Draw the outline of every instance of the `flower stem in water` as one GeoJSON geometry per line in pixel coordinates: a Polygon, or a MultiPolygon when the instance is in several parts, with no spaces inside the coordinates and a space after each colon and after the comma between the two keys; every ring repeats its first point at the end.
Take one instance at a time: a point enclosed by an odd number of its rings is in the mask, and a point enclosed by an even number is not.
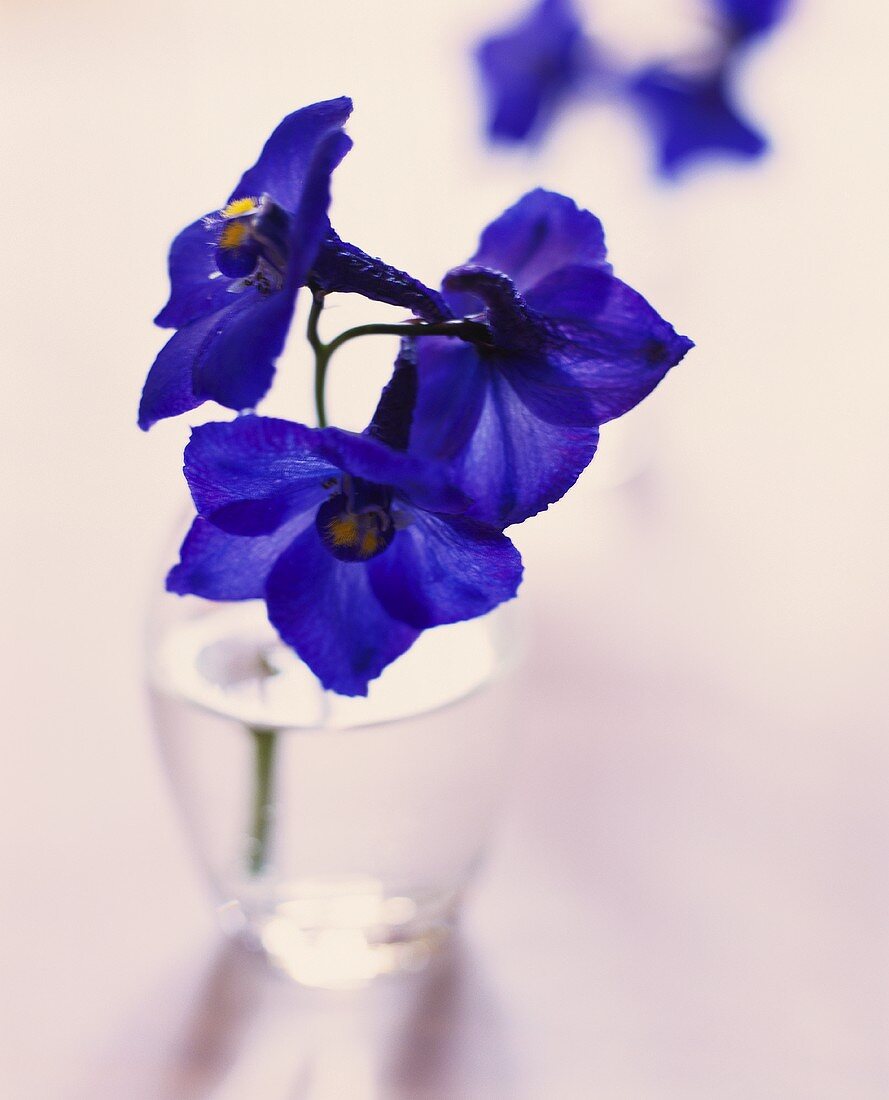
{"type": "Polygon", "coordinates": [[[277,743],[276,731],[267,727],[248,727],[253,740],[255,757],[253,804],[248,853],[250,873],[255,876],[262,874],[268,862],[273,816],[275,758],[277,743]]]}

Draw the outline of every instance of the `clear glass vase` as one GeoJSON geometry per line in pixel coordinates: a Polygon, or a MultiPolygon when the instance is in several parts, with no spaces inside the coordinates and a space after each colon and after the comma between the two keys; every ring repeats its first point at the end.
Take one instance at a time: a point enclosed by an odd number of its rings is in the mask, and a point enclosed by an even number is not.
{"type": "Polygon", "coordinates": [[[159,601],[149,654],[149,682],[159,744],[177,803],[228,930],[245,936],[299,982],[326,987],[353,986],[383,973],[420,967],[447,936],[463,893],[483,854],[505,768],[509,730],[509,674],[519,652],[516,605],[508,604],[484,618],[428,631],[372,685],[368,698],[346,698],[324,691],[307,667],[278,639],[260,602],[222,604],[165,595],[159,601]]]}

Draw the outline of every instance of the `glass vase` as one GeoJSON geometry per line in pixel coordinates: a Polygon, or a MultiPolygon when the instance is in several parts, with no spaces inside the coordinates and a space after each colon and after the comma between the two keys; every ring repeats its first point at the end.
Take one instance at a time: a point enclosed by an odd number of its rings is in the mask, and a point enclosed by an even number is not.
{"type": "Polygon", "coordinates": [[[510,678],[520,648],[515,604],[507,604],[484,618],[429,630],[371,686],[368,698],[345,698],[323,690],[311,671],[277,638],[260,601],[224,604],[164,594],[159,603],[150,645],[149,684],[158,740],[178,808],[227,930],[245,937],[300,983],[327,987],[354,986],[385,972],[420,968],[449,934],[462,896],[481,859],[496,808],[508,754],[510,678]]]}

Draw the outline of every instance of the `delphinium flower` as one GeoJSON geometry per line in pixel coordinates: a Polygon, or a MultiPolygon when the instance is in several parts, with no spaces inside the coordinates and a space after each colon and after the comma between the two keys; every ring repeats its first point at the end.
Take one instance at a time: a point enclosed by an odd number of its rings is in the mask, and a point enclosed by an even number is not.
{"type": "Polygon", "coordinates": [[[549,122],[561,102],[580,87],[595,72],[595,55],[592,45],[585,37],[572,0],[539,0],[523,18],[504,31],[488,38],[479,44],[476,54],[487,101],[487,130],[491,139],[516,142],[536,137],[549,122]]]}
{"type": "Polygon", "coordinates": [[[159,419],[184,413],[211,399],[233,410],[252,408],[267,391],[292,318],[297,290],[303,284],[328,227],[329,177],[352,143],[342,130],[353,106],[345,97],[308,106],[287,116],[268,139],[257,162],[243,176],[222,207],[190,224],[174,239],[169,258],[171,294],[155,323],[178,330],[159,353],[146,380],[139,412],[140,427],[147,428],[159,419]]]}
{"type": "Polygon", "coordinates": [[[442,291],[454,313],[471,315],[485,335],[472,343],[432,337],[418,343],[419,393],[411,446],[419,454],[448,462],[460,487],[473,499],[468,515],[502,526],[520,522],[560,499],[595,455],[600,425],[625,413],[643,399],[692,346],[638,293],[611,273],[600,220],[563,196],[536,189],[487,227],[472,260],[446,274],[442,291]]]}
{"type": "Polygon", "coordinates": [[[311,667],[328,689],[347,695],[366,695],[369,684],[427,628],[478,616],[515,595],[523,571],[518,553],[502,531],[463,516],[468,500],[450,484],[445,467],[406,453],[417,368],[406,351],[367,431],[359,435],[334,428],[314,429],[286,421],[252,415],[196,428],[186,451],[185,472],[199,513],[167,582],[169,590],[219,600],[265,599],[270,620],[284,641],[311,667]]]}

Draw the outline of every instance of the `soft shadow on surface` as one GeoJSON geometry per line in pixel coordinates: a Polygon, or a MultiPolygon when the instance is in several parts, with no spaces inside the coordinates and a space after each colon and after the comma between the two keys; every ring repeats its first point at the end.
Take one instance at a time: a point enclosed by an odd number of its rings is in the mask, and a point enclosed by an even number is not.
{"type": "Polygon", "coordinates": [[[329,992],[301,988],[266,965],[263,959],[234,941],[221,944],[196,982],[183,973],[175,974],[137,1010],[89,1082],[91,1100],[143,1100],[245,1100],[251,1096],[267,1100],[451,1100],[458,1097],[481,1096],[508,1100],[514,1093],[515,1068],[506,1034],[505,1013],[489,985],[475,952],[459,935],[424,972],[388,977],[362,990],[329,992]]]}
{"type": "Polygon", "coordinates": [[[394,1028],[384,1049],[385,1059],[380,1076],[381,1095],[397,1100],[421,1097],[435,1100],[466,1096],[508,1097],[514,1095],[516,1070],[505,1017],[477,956],[465,940],[457,939],[443,958],[416,982],[415,994],[401,1026],[394,1028]]]}
{"type": "Polygon", "coordinates": [[[158,1050],[162,1065],[157,1100],[201,1100],[211,1097],[234,1063],[249,1031],[251,1022],[262,1002],[262,990],[265,974],[261,960],[236,941],[227,939],[220,944],[194,993],[194,999],[178,1034],[174,1035],[168,1051],[158,1050]]]}

